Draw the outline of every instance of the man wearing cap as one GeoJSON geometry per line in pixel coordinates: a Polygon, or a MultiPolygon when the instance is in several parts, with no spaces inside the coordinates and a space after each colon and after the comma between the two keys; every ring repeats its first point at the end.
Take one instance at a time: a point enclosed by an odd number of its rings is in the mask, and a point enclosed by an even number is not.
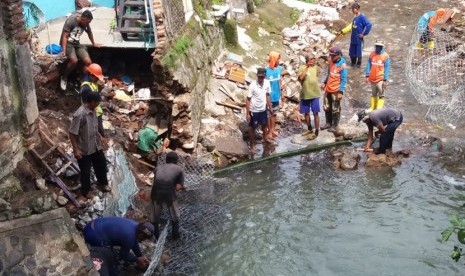
{"type": "Polygon", "coordinates": [[[93,194],[90,193],[91,187],[90,177],[91,165],[94,169],[94,172],[101,190],[107,192],[111,190],[108,185],[106,159],[102,149],[103,138],[98,131],[98,120],[95,111],[100,101],[100,96],[96,93],[88,93],[83,98],[83,103],[74,114],[69,129],[69,137],[73,149],[74,155],[77,160],[80,170],[80,175],[81,191],[82,197],[93,198],[93,194]]]}
{"type": "Polygon", "coordinates": [[[140,247],[139,242],[152,238],[154,231],[154,226],[148,222],[144,222],[138,223],[130,219],[118,217],[102,217],[89,222],[85,227],[83,231],[85,242],[95,247],[120,247],[119,254],[119,261],[125,261],[131,263],[136,263],[136,267],[143,269],[147,268],[150,262],[142,253],[140,247]]]}
{"type": "Polygon", "coordinates": [[[177,240],[180,236],[179,229],[180,214],[177,205],[177,201],[176,191],[185,190],[184,181],[184,172],[181,166],[177,165],[179,157],[175,151],[167,153],[166,158],[166,163],[161,165],[157,166],[154,172],[154,180],[151,192],[151,198],[153,203],[154,211],[153,224],[154,222],[154,233],[157,240],[159,237],[159,228],[160,218],[164,203],[167,207],[170,214],[172,226],[172,238],[177,240]]]}
{"type": "Polygon", "coordinates": [[[63,56],[64,54],[68,57],[68,62],[65,70],[60,80],[60,87],[63,91],[66,90],[68,75],[74,70],[77,65],[80,59],[86,67],[92,63],[91,59],[85,47],[80,44],[80,38],[84,31],[88,34],[89,39],[94,47],[99,47],[99,45],[94,42],[93,34],[91,29],[90,24],[93,19],[93,14],[87,10],[80,14],[76,14],[72,15],[66,20],[61,33],[60,44],[63,50],[63,56]]]}
{"type": "Polygon", "coordinates": [[[362,59],[362,54],[364,39],[364,37],[368,35],[372,27],[372,24],[363,13],[360,12],[360,6],[358,3],[354,3],[351,8],[352,12],[354,15],[353,22],[340,31],[342,34],[346,34],[351,31],[351,38],[349,51],[349,55],[351,59],[351,65],[354,66],[361,67],[362,59]]]}
{"type": "Polygon", "coordinates": [[[434,33],[434,28],[436,24],[452,23],[455,17],[457,19],[460,12],[457,8],[450,9],[440,8],[435,11],[429,11],[422,15],[417,24],[417,31],[420,36],[419,40],[417,44],[417,49],[424,49],[426,45],[430,49],[434,49],[435,45],[433,37],[434,33]]]}
{"type": "Polygon", "coordinates": [[[373,136],[373,134],[378,135],[376,134],[380,134],[380,144],[379,148],[374,152],[377,154],[385,154],[387,150],[392,151],[392,145],[396,129],[399,127],[403,120],[402,114],[399,110],[392,108],[381,108],[383,109],[378,109],[371,112],[367,110],[362,110],[357,114],[359,123],[361,121],[367,124],[369,130],[367,142],[365,146],[365,151],[374,151],[371,147],[373,136]],[[378,130],[377,132],[373,133],[373,129],[375,126],[378,130]]]}
{"type": "Polygon", "coordinates": [[[301,66],[298,71],[298,78],[302,85],[302,88],[300,96],[300,113],[305,115],[305,120],[307,124],[307,130],[302,133],[302,135],[307,136],[308,139],[313,140],[318,136],[319,132],[319,117],[320,107],[319,100],[321,96],[320,87],[318,83],[319,70],[316,64],[316,59],[314,55],[310,53],[305,56],[306,64],[301,66]],[[312,111],[314,118],[315,131],[313,132],[310,115],[310,111],[312,111]]]}
{"type": "Polygon", "coordinates": [[[327,76],[322,87],[325,92],[323,108],[325,112],[326,122],[325,126],[321,127],[322,130],[326,129],[330,132],[334,132],[336,129],[339,123],[341,111],[341,102],[347,81],[347,76],[348,74],[345,60],[342,56],[342,53],[339,47],[335,46],[331,48],[329,53],[330,57],[327,76]]]}
{"type": "MultiPolygon", "coordinates": [[[[93,63],[88,66],[88,80],[81,83],[80,93],[82,99],[90,93],[95,93],[99,95],[99,92],[104,85],[104,79],[103,72],[101,66],[95,63],[93,63]]],[[[96,112],[98,119],[98,129],[101,136],[105,137],[104,133],[103,122],[103,110],[100,104],[96,107],[96,112]]]]}
{"type": "Polygon", "coordinates": [[[269,81],[265,79],[266,75],[266,71],[265,68],[257,68],[257,80],[252,82],[249,88],[246,103],[246,118],[249,123],[249,131],[250,147],[253,154],[255,151],[255,130],[260,124],[262,127],[263,135],[266,142],[272,143],[272,132],[267,130],[270,128],[267,116],[267,108],[271,116],[275,114],[271,102],[270,96],[271,90],[269,81]]]}
{"type": "Polygon", "coordinates": [[[384,105],[384,92],[388,84],[388,80],[390,67],[390,60],[389,56],[384,49],[384,42],[381,40],[376,40],[375,45],[375,49],[370,54],[366,69],[366,82],[371,84],[372,91],[372,95],[370,101],[370,111],[382,108],[384,105]]]}

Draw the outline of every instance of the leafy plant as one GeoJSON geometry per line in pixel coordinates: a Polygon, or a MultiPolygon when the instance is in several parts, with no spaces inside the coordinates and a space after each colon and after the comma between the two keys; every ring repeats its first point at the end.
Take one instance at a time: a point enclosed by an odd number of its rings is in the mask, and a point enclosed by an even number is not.
{"type": "Polygon", "coordinates": [[[290,18],[295,24],[299,19],[301,14],[300,10],[296,8],[292,8],[290,11],[290,18]]]}
{"type": "Polygon", "coordinates": [[[187,37],[185,36],[181,36],[176,42],[163,57],[162,60],[163,64],[164,64],[169,67],[174,67],[178,59],[179,59],[184,55],[186,54],[188,48],[190,48],[193,44],[191,40],[187,37]]]}
{"type": "MultiPolygon", "coordinates": [[[[456,216],[458,215],[451,215],[449,218],[451,225],[450,227],[446,229],[441,233],[442,237],[442,242],[447,242],[454,233],[456,233],[456,237],[460,244],[465,244],[465,218],[460,218],[456,216]]],[[[454,249],[451,255],[451,257],[454,261],[458,262],[462,255],[462,248],[454,245],[454,249]]]]}

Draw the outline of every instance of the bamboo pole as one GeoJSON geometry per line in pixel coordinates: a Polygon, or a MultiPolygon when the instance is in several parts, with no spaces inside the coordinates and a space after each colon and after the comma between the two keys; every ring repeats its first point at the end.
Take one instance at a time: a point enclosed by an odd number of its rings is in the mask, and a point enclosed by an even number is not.
{"type": "Polygon", "coordinates": [[[276,154],[263,158],[255,160],[252,160],[236,164],[217,170],[213,172],[214,175],[225,172],[231,170],[246,167],[255,164],[261,163],[263,162],[281,158],[290,157],[311,152],[317,151],[333,147],[344,146],[352,145],[353,143],[366,141],[368,137],[362,137],[352,140],[347,140],[339,141],[327,144],[317,145],[312,145],[299,149],[291,151],[276,154]]]}

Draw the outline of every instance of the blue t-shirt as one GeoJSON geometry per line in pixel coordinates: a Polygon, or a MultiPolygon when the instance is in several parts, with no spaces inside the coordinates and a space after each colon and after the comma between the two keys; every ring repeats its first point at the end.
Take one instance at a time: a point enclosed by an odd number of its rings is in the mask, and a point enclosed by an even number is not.
{"type": "Polygon", "coordinates": [[[280,84],[282,71],[282,67],[278,65],[275,69],[271,69],[271,68],[267,66],[266,69],[266,79],[268,79],[270,83],[271,89],[270,98],[271,102],[280,102],[281,96],[281,91],[280,84]]]}
{"type": "Polygon", "coordinates": [[[359,34],[363,34],[364,36],[368,35],[371,29],[372,25],[372,24],[362,12],[358,16],[354,17],[353,21],[352,25],[353,24],[351,36],[351,43],[354,44],[362,44],[363,40],[364,39],[359,37],[359,34]]]}

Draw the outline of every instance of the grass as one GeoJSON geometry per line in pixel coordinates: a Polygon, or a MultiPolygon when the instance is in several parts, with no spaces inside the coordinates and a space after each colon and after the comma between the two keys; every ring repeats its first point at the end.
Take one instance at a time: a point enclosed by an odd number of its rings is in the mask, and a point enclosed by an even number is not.
{"type": "Polygon", "coordinates": [[[188,48],[192,46],[192,42],[188,37],[184,36],[181,36],[176,42],[163,57],[162,60],[163,64],[171,68],[173,68],[178,60],[184,55],[186,54],[188,48]]]}

